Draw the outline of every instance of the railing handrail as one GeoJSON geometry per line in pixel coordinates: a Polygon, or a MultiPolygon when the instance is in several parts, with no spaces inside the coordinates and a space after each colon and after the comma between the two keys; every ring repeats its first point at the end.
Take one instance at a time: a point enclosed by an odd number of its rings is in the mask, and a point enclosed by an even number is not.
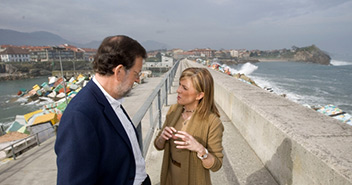
{"type": "Polygon", "coordinates": [[[147,136],[145,139],[146,142],[143,143],[142,132],[141,126],[141,122],[147,112],[152,105],[152,104],[156,97],[159,97],[158,101],[159,101],[158,113],[159,115],[159,127],[161,124],[161,107],[164,106],[160,104],[160,96],[162,88],[165,84],[166,93],[165,91],[166,97],[167,100],[168,79],[169,81],[169,87],[172,82],[175,75],[175,71],[176,71],[179,64],[178,60],[171,69],[167,72],[162,80],[157,86],[141,107],[132,118],[132,122],[134,123],[137,128],[137,131],[140,137],[139,138],[139,142],[141,150],[144,156],[146,155],[147,149],[150,144],[151,138],[153,134],[149,133],[154,131],[154,129],[150,129],[148,132],[147,136]]]}
{"type": "Polygon", "coordinates": [[[155,89],[147,99],[145,102],[132,118],[133,123],[137,123],[139,124],[148,110],[151,104],[155,98],[162,87],[165,83],[166,80],[168,79],[171,72],[178,63],[175,63],[175,64],[172,69],[169,70],[166,74],[162,80],[157,86],[155,89]]]}
{"type": "MultiPolygon", "coordinates": [[[[32,137],[36,138],[37,145],[39,145],[40,144],[38,138],[37,138],[39,133],[41,133],[50,129],[53,129],[53,127],[49,127],[47,128],[42,130],[36,133],[32,134],[29,136],[22,139],[16,141],[16,142],[10,144],[10,145],[3,147],[5,148],[0,149],[0,152],[6,150],[8,148],[13,149],[15,145],[16,145],[22,142],[22,141],[26,141],[32,137]]],[[[28,147],[30,147],[29,145],[28,147]]],[[[15,159],[15,156],[14,157],[15,159]]]]}

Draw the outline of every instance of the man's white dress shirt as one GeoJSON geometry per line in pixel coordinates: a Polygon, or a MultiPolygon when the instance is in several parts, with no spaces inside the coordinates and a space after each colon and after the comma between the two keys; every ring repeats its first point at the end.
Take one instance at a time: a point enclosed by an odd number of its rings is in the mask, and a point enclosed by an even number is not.
{"type": "Polygon", "coordinates": [[[97,78],[93,77],[93,81],[99,88],[103,93],[118,117],[122,124],[124,129],[128,136],[132,147],[136,165],[136,173],[134,181],[134,185],[140,185],[145,180],[147,176],[145,168],[145,161],[142,155],[134,128],[133,124],[132,124],[124,113],[121,107],[122,99],[115,99],[105,91],[105,90],[96,79],[97,78]]]}

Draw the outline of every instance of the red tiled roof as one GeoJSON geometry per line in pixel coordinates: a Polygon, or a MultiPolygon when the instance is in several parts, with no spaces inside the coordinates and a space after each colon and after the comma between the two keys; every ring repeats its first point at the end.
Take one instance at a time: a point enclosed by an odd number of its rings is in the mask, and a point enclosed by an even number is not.
{"type": "Polygon", "coordinates": [[[87,52],[96,52],[97,50],[98,49],[90,48],[81,48],[87,52]]]}
{"type": "Polygon", "coordinates": [[[6,47],[6,49],[4,51],[0,52],[2,54],[29,54],[29,50],[27,49],[23,49],[19,47],[6,47]]]}

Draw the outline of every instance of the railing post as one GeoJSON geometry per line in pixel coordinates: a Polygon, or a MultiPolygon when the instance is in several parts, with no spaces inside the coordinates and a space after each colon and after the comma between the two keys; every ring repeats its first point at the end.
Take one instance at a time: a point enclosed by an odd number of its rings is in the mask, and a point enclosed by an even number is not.
{"type": "Polygon", "coordinates": [[[174,76],[175,72],[174,73],[175,69],[172,69],[171,73],[170,71],[169,82],[169,93],[171,94],[172,93],[171,90],[173,83],[174,76]]]}
{"type": "Polygon", "coordinates": [[[149,118],[150,126],[153,130],[154,128],[154,122],[153,124],[154,120],[153,117],[154,119],[153,114],[153,108],[152,104],[153,106],[153,102],[149,108],[149,118]]]}
{"type": "Polygon", "coordinates": [[[168,77],[165,81],[165,105],[168,106],[168,77]]]}
{"type": "Polygon", "coordinates": [[[161,89],[159,89],[158,94],[158,113],[159,115],[158,114],[159,120],[159,129],[161,129],[161,89]]]}
{"type": "Polygon", "coordinates": [[[5,131],[3,125],[1,123],[0,128],[0,134],[5,133],[5,131]]]}
{"type": "Polygon", "coordinates": [[[39,138],[38,133],[35,134],[37,145],[40,146],[39,138]]]}
{"type": "Polygon", "coordinates": [[[16,160],[15,148],[14,148],[13,144],[11,145],[12,153],[14,160],[16,160]]]}
{"type": "MultiPolygon", "coordinates": [[[[19,155],[20,155],[22,151],[27,149],[32,146],[32,143],[29,142],[35,137],[37,146],[40,146],[39,133],[42,133],[47,130],[51,128],[47,128],[43,130],[42,130],[37,133],[31,135],[7,146],[4,148],[0,149],[0,151],[2,151],[8,148],[11,148],[11,152],[14,159],[15,161],[16,159],[16,149],[15,145],[16,145],[20,146],[18,147],[19,151],[18,150],[19,155]]],[[[47,131],[47,136],[50,136],[47,131]]],[[[44,140],[44,137],[43,138],[44,140]]]]}

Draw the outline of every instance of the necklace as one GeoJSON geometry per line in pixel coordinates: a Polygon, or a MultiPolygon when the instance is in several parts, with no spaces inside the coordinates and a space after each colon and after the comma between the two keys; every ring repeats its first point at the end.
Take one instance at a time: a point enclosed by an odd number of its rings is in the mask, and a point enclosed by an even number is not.
{"type": "Polygon", "coordinates": [[[195,109],[191,110],[186,110],[185,106],[184,108],[183,106],[184,112],[188,113],[192,113],[195,112],[195,109]]]}
{"type": "Polygon", "coordinates": [[[195,111],[195,109],[193,110],[186,110],[185,107],[183,107],[184,111],[182,114],[182,115],[184,119],[183,125],[186,125],[188,121],[189,121],[192,116],[192,115],[195,111]],[[191,115],[188,114],[189,112],[190,114],[191,115]]]}

